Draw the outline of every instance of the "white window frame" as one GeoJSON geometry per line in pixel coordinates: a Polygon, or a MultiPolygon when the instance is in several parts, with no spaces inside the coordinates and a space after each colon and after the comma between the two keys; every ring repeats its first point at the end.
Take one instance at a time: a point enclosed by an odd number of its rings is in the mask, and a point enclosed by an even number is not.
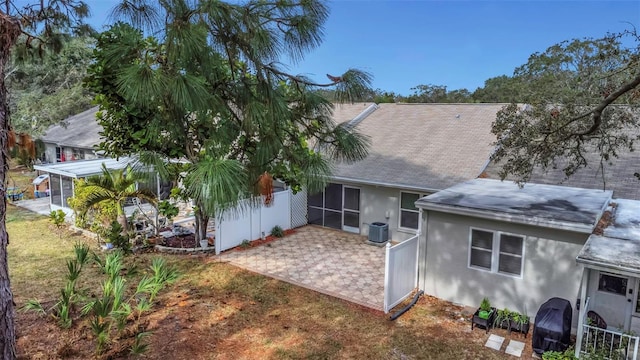
{"type": "MultiPolygon", "coordinates": [[[[402,197],[403,193],[406,194],[418,195],[418,199],[419,199],[427,195],[421,193],[408,191],[400,191],[400,194],[398,200],[399,209],[398,214],[398,229],[401,230],[414,232],[419,228],[414,228],[404,227],[400,224],[402,224],[402,215],[403,211],[408,212],[419,214],[419,210],[417,209],[406,209],[402,208],[402,197]]],[[[422,221],[419,217],[418,220],[418,224],[421,220],[422,221]]]]}
{"type": "Polygon", "coordinates": [[[508,232],[499,231],[476,227],[469,227],[468,244],[469,244],[468,248],[467,267],[470,269],[492,273],[510,277],[521,279],[523,278],[525,258],[525,252],[526,236],[508,232]],[[520,274],[518,275],[499,271],[500,251],[500,247],[501,235],[507,235],[522,238],[522,248],[520,274]],[[482,267],[471,265],[472,243],[472,236],[473,230],[481,231],[485,232],[492,233],[491,269],[487,269],[482,267]]]}

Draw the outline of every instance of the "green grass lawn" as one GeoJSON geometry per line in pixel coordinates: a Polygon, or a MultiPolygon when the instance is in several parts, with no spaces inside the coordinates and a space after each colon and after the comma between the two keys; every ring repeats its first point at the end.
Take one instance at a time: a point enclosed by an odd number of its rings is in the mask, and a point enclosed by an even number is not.
{"type": "MultiPolygon", "coordinates": [[[[180,280],[161,293],[152,311],[138,321],[151,335],[145,340],[150,344],[145,356],[150,359],[457,359],[492,359],[509,358],[504,354],[483,347],[486,336],[482,330],[470,331],[469,321],[461,321],[456,306],[424,296],[415,307],[393,323],[382,313],[273,279],[252,273],[218,261],[212,256],[174,256],[149,253],[127,256],[125,272],[134,274],[126,277],[127,285],[133,285],[144,274],[153,257],[163,256],[182,273],[180,280]]],[[[61,240],[47,218],[9,205],[6,222],[10,233],[9,262],[14,297],[19,308],[29,299],[35,298],[47,304],[53,304],[63,285],[67,259],[73,258],[73,243],[84,240],[99,254],[95,240],[87,240],[65,231],[61,240]]],[[[94,348],[95,341],[87,319],[75,312],[73,327],[62,330],[51,317],[21,312],[17,313],[18,347],[21,358],[28,359],[68,358],[72,359],[107,358],[134,358],[126,351],[115,351],[129,340],[114,335],[110,346],[116,353],[96,355],[94,348]]],[[[100,286],[103,276],[95,265],[87,267],[82,276],[81,289],[89,298],[101,292],[100,286]]]]}

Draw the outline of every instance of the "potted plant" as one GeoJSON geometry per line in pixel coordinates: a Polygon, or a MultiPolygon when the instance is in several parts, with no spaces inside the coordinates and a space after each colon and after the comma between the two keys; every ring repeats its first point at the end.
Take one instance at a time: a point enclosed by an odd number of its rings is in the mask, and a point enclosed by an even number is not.
{"type": "Polygon", "coordinates": [[[488,319],[492,312],[492,308],[489,300],[486,297],[481,301],[479,310],[478,315],[481,319],[488,319]]]}
{"type": "Polygon", "coordinates": [[[519,312],[514,312],[511,319],[510,324],[510,330],[512,330],[520,332],[527,336],[530,326],[530,319],[528,315],[517,313],[519,312]]]}
{"type": "Polygon", "coordinates": [[[485,327],[487,333],[494,321],[495,308],[491,307],[490,301],[485,297],[482,301],[479,308],[477,309],[472,318],[472,322],[471,327],[473,329],[475,325],[485,327]]]}
{"type": "Polygon", "coordinates": [[[516,313],[511,311],[507,308],[505,308],[501,310],[497,310],[496,314],[494,318],[493,327],[497,327],[505,329],[510,330],[512,317],[516,313]]]}

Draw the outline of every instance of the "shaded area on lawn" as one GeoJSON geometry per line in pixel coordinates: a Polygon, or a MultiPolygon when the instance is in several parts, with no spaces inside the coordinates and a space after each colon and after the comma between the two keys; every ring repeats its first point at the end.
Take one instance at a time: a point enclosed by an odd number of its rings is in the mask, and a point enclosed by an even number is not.
{"type": "MultiPolygon", "coordinates": [[[[177,267],[182,274],[181,279],[161,294],[153,311],[141,319],[152,333],[147,357],[157,359],[289,359],[306,358],[317,359],[338,358],[403,359],[407,358],[424,359],[501,359],[507,356],[484,348],[485,331],[471,331],[468,320],[460,320],[459,307],[428,297],[422,298],[413,309],[393,323],[380,312],[237,268],[208,256],[164,256],[169,263],[177,267]]],[[[55,300],[62,285],[66,259],[72,258],[72,245],[81,237],[64,234],[62,242],[45,217],[39,217],[11,206],[8,213],[11,242],[9,253],[13,290],[19,308],[27,299],[36,298],[44,302],[55,300]]],[[[37,359],[56,358],[83,359],[95,358],[93,338],[87,320],[76,320],[68,331],[58,328],[54,320],[31,313],[18,312],[18,347],[21,358],[37,359]]],[[[157,254],[143,254],[126,257],[127,269],[141,269],[126,281],[133,283],[144,274],[143,270],[157,254]]],[[[100,275],[95,267],[89,266],[84,275],[92,285],[84,290],[89,297],[100,292],[100,275]]],[[[85,240],[96,250],[95,240],[85,240]]]]}

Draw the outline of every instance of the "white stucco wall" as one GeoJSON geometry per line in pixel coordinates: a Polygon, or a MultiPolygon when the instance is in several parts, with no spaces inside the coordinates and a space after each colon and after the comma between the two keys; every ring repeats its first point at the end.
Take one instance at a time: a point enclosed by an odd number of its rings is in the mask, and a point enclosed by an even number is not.
{"type": "Polygon", "coordinates": [[[399,228],[400,196],[401,191],[416,193],[421,193],[417,191],[407,190],[396,188],[345,183],[341,185],[353,187],[360,189],[360,234],[368,237],[369,229],[369,224],[375,222],[381,222],[389,224],[389,239],[395,241],[403,241],[415,236],[415,230],[399,228]]]}
{"type": "Polygon", "coordinates": [[[575,258],[586,241],[587,235],[563,231],[546,229],[429,211],[425,213],[427,225],[421,240],[420,276],[419,285],[428,294],[456,303],[477,308],[483,297],[488,297],[494,307],[501,308],[507,307],[534,317],[542,303],[552,297],[565,298],[571,302],[574,312],[574,324],[577,317],[575,304],[579,294],[582,266],[576,263],[575,258]],[[525,235],[523,273],[521,278],[474,269],[468,266],[470,227],[525,235]]]}
{"type": "MultiPolygon", "coordinates": [[[[52,143],[45,143],[45,161],[48,163],[56,163],[56,145],[52,143]]],[[[76,148],[80,155],[76,160],[84,160],[95,159],[99,157],[90,149],[84,149],[76,148]]],[[[73,147],[63,147],[65,155],[66,161],[72,160],[73,151],[73,147]]]]}

